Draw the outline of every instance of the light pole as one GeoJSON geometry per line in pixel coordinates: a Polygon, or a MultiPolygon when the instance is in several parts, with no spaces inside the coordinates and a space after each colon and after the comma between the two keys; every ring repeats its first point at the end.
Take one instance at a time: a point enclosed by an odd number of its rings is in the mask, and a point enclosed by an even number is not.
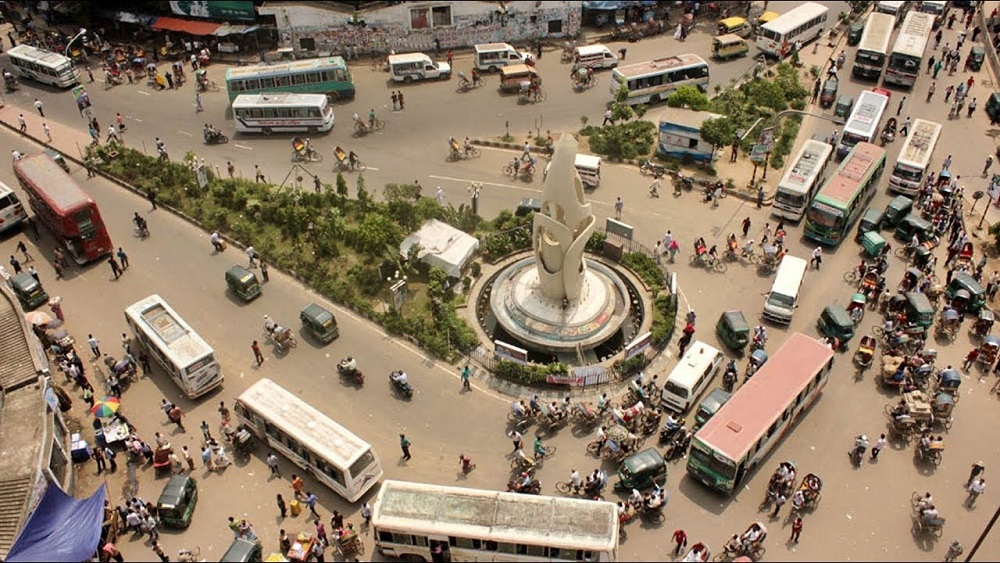
{"type": "Polygon", "coordinates": [[[79,32],[72,38],[68,42],[65,49],[64,55],[69,57],[69,51],[72,44],[74,42],[81,37],[86,34],[87,30],[84,28],[80,28],[79,32]]]}
{"type": "Polygon", "coordinates": [[[473,215],[478,215],[478,201],[483,185],[481,182],[474,182],[467,188],[471,196],[471,206],[473,215]]]}
{"type": "Polygon", "coordinates": [[[393,275],[386,277],[390,300],[390,304],[396,312],[401,313],[402,307],[405,299],[407,280],[407,276],[396,270],[393,275]]]}

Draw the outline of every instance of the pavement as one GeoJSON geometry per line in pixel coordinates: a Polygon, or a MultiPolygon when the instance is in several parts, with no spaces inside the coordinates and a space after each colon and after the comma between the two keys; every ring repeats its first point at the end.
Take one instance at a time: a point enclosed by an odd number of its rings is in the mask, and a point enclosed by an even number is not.
{"type": "MultiPolygon", "coordinates": [[[[389,478],[500,490],[509,478],[505,416],[510,398],[477,379],[471,392],[462,392],[456,366],[444,365],[332,303],[341,327],[341,338],[324,348],[308,341],[281,359],[265,348],[266,362],[254,368],[248,343],[260,337],[263,314],[290,322],[305,303],[324,300],[276,270],[261,299],[244,306],[227,297],[222,272],[245,257],[237,251],[213,256],[207,234],[164,210],[150,211],[146,199],[102,178],[88,179],[77,164],[72,174],[98,203],[115,242],[130,254],[131,269],[116,283],[104,263],[70,271],[66,279],[56,280],[49,262],[53,240],[46,232],[39,243],[29,240],[45,289],[64,298],[68,329],[81,341],[89,332],[111,345],[125,328],[120,310],[154,291],[162,294],[217,350],[227,379],[221,390],[199,401],[186,401],[163,373],[140,379],[126,392],[123,408],[148,440],[153,431],[173,433],[157,408],[162,397],[178,403],[188,414],[190,432],[169,435],[175,445],[198,446],[197,421],[216,426],[218,401],[231,401],[261,376],[274,379],[374,444],[389,478]],[[361,390],[341,383],[332,364],[350,353],[369,377],[361,390]],[[384,376],[399,366],[407,370],[418,393],[410,403],[394,398],[384,376]],[[133,239],[130,218],[134,211],[145,213],[153,236],[145,240],[133,239]],[[399,462],[397,433],[405,432],[413,442],[413,461],[399,462]],[[457,467],[460,452],[470,456],[479,467],[466,477],[457,467]]],[[[897,399],[876,383],[873,370],[858,375],[848,353],[839,355],[824,395],[781,441],[762,467],[733,498],[714,495],[684,475],[683,462],[671,465],[667,488],[671,495],[666,522],[659,526],[632,524],[618,556],[623,560],[667,560],[670,531],[684,527],[691,542],[703,541],[718,551],[727,536],[759,518],[769,524],[768,560],[940,560],[952,539],[959,539],[969,551],[997,503],[989,488],[974,508],[963,505],[968,466],[980,459],[990,468],[1000,467],[1000,451],[983,438],[983,429],[998,425],[997,396],[988,393],[996,379],[975,370],[964,375],[955,423],[945,435],[947,447],[941,467],[929,468],[915,459],[913,446],[895,442],[876,461],[854,469],[843,455],[858,432],[874,436],[886,431],[883,406],[897,399]],[[787,543],[788,520],[769,518],[757,510],[772,466],[785,459],[796,460],[800,474],[818,472],[826,483],[820,508],[806,516],[800,544],[787,543]],[[914,491],[932,491],[948,524],[939,541],[911,535],[908,500],[914,491]]],[[[540,190],[540,183],[512,182],[499,172],[513,154],[503,149],[484,149],[480,160],[445,163],[445,140],[458,129],[489,136],[501,135],[506,117],[520,130],[534,126],[532,115],[513,100],[490,93],[457,95],[444,83],[407,87],[407,111],[388,114],[387,134],[355,140],[338,131],[316,142],[355,144],[369,149],[358,153],[379,169],[365,175],[369,186],[416,179],[444,186],[450,202],[463,202],[471,181],[486,182],[479,209],[487,218],[540,190]],[[455,124],[454,115],[482,117],[455,124]]],[[[725,309],[742,309],[753,324],[772,278],[747,266],[732,264],[723,275],[688,266],[686,251],[697,236],[720,242],[749,215],[754,239],[771,217],[748,202],[729,197],[713,208],[692,194],[651,200],[635,167],[610,163],[604,167],[602,185],[590,195],[599,218],[610,216],[616,194],[625,199],[624,220],[635,227],[637,241],[654,241],[670,228],[683,248],[674,267],[682,290],[682,306],[698,311],[698,338],[714,345],[713,322],[725,309]]],[[[91,93],[105,130],[118,106],[128,118],[125,143],[151,151],[152,137],[164,135],[173,156],[193,149],[216,166],[233,157],[244,172],[257,160],[272,178],[285,176],[287,138],[240,138],[223,147],[197,147],[201,121],[224,114],[222,94],[209,100],[207,114],[195,114],[189,92],[145,93],[142,86],[91,93]]],[[[266,449],[259,445],[251,458],[219,474],[196,469],[201,498],[192,527],[184,532],[164,531],[160,541],[168,553],[198,544],[205,558],[218,559],[231,540],[226,517],[250,518],[267,551],[274,550],[279,527],[292,533],[312,528],[305,517],[278,519],[273,495],[290,493],[288,480],[295,469],[282,458],[283,478],[267,478],[266,449]]],[[[893,91],[893,107],[904,94],[912,114],[946,124],[935,162],[954,153],[953,169],[968,180],[966,195],[985,182],[978,176],[993,133],[983,115],[949,121],[943,102],[922,103],[929,78],[923,75],[912,94],[893,91]]],[[[817,312],[832,302],[846,303],[854,289],[841,278],[860,259],[856,244],[825,250],[822,270],[807,274],[801,303],[790,328],[769,326],[773,352],[791,330],[814,335],[817,312]]],[[[31,100],[42,97],[55,146],[73,156],[89,141],[69,94],[27,84],[6,99],[0,122],[11,124],[24,112],[30,134],[45,138],[31,100]]],[[[585,472],[602,463],[584,453],[590,433],[570,427],[542,435],[560,451],[539,473],[546,494],[574,468],[585,472]]],[[[563,78],[555,72],[548,101],[542,131],[559,123],[572,128],[583,110],[596,113],[604,98],[557,89],[563,78]]],[[[962,330],[955,343],[934,340],[941,364],[957,365],[976,341],[962,330]]],[[[357,509],[307,477],[307,488],[319,494],[322,515],[338,510],[357,523],[357,509]]],[[[10,129],[0,131],[0,150],[34,152],[41,148],[30,139],[10,129]]],[[[153,501],[163,486],[148,467],[138,469],[139,496],[153,501]]],[[[630,45],[629,58],[674,47],[672,38],[663,37],[630,45]]],[[[119,543],[127,559],[142,560],[152,557],[145,539],[124,539],[119,543]]],[[[80,497],[104,481],[89,463],[77,467],[80,497]]],[[[791,253],[807,257],[813,246],[800,237],[799,226],[788,225],[791,253]]],[[[355,73],[367,92],[388,88],[383,77],[359,68],[355,73]]],[[[806,118],[796,147],[814,133],[830,133],[830,123],[806,118]]],[[[988,537],[975,560],[1000,560],[1000,542],[988,537]]],[[[123,469],[106,479],[114,501],[120,500],[126,480],[123,469]]],[[[977,75],[973,95],[995,87],[996,79],[986,68],[977,75]]],[[[11,254],[22,235],[0,237],[0,255],[11,254]]],[[[667,355],[646,373],[665,375],[674,364],[667,355]]],[[[849,94],[871,86],[845,79],[841,87],[849,94]]],[[[905,265],[894,259],[889,272],[890,284],[902,274],[905,265]]],[[[84,429],[90,426],[77,400],[73,418],[84,429]]],[[[697,33],[683,48],[704,47],[708,40],[697,33]]],[[[0,179],[16,189],[17,183],[9,169],[2,169],[0,179]]],[[[866,333],[878,321],[869,313],[859,332],[866,333]]],[[[370,98],[338,111],[338,116],[364,107],[370,98]]],[[[883,191],[872,205],[884,205],[891,197],[883,191]]],[[[892,163],[901,142],[888,146],[892,163]]],[[[371,535],[364,536],[368,554],[373,552],[371,535]]],[[[986,220],[1000,221],[991,205],[986,220]]],[[[981,209],[965,218],[978,221],[981,209]]],[[[987,270],[999,269],[992,257],[987,270]]]]}

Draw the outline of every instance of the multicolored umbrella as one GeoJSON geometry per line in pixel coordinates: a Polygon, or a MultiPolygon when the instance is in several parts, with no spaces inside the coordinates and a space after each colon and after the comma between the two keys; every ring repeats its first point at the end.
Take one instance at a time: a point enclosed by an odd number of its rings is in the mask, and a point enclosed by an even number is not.
{"type": "Polygon", "coordinates": [[[47,325],[53,320],[52,316],[45,312],[41,311],[33,311],[25,314],[25,318],[29,325],[47,325]]]}
{"type": "Polygon", "coordinates": [[[116,397],[110,395],[95,403],[91,410],[92,414],[100,418],[108,418],[114,415],[120,408],[120,400],[116,397]]]}

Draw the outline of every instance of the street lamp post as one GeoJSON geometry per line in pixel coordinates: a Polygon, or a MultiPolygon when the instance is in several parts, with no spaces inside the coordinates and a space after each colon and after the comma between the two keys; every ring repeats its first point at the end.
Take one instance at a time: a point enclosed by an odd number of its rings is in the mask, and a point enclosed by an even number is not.
{"type": "Polygon", "coordinates": [[[65,49],[64,55],[69,57],[69,51],[72,44],[78,39],[85,35],[87,31],[85,28],[80,28],[79,32],[72,38],[68,42],[65,49]]]}
{"type": "Polygon", "coordinates": [[[484,185],[480,182],[474,182],[467,188],[471,196],[471,206],[473,215],[478,215],[478,202],[481,191],[484,185]]]}

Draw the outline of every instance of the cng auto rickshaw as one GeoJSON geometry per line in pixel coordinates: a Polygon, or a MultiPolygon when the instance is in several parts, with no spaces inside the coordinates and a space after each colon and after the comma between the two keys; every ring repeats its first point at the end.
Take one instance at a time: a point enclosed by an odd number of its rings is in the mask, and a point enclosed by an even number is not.
{"type": "Polygon", "coordinates": [[[749,51],[749,45],[746,40],[739,36],[734,34],[725,34],[714,38],[712,46],[712,54],[716,59],[723,60],[731,58],[745,56],[749,51]]]}
{"type": "Polygon", "coordinates": [[[913,206],[913,200],[908,197],[900,195],[895,197],[886,207],[883,216],[883,225],[888,228],[895,228],[898,223],[909,213],[913,206]]]}
{"type": "Polygon", "coordinates": [[[995,92],[990,95],[985,105],[984,110],[992,121],[1000,121],[1000,92],[995,92]]]}
{"type": "Polygon", "coordinates": [[[823,84],[820,96],[820,104],[821,108],[828,108],[832,106],[836,97],[839,84],[837,79],[830,77],[823,84]]]}
{"type": "Polygon", "coordinates": [[[339,336],[339,331],[337,321],[333,313],[321,306],[315,303],[311,303],[304,308],[300,313],[300,319],[306,331],[319,342],[323,344],[327,344],[339,336]]]}
{"type": "Polygon", "coordinates": [[[873,231],[865,232],[861,238],[861,245],[869,257],[874,258],[878,256],[882,251],[887,243],[884,237],[880,233],[873,231]]]}
{"type": "Polygon", "coordinates": [[[756,372],[756,371],[766,363],[768,359],[768,355],[765,349],[759,348],[752,351],[748,359],[748,363],[744,374],[746,379],[751,378],[756,372]]]}
{"type": "Polygon", "coordinates": [[[847,46],[855,46],[860,43],[865,25],[862,23],[854,23],[849,26],[847,36],[847,46]]]}
{"type": "Polygon", "coordinates": [[[701,402],[695,416],[695,422],[692,431],[695,432],[709,420],[713,417],[716,412],[731,398],[732,394],[720,388],[716,388],[711,392],[701,402]]]}
{"type": "Polygon", "coordinates": [[[642,491],[653,487],[654,483],[662,487],[667,480],[667,465],[661,453],[652,447],[633,454],[624,459],[618,472],[619,481],[615,485],[614,489],[620,492],[635,489],[642,491]]]}
{"type": "Polygon", "coordinates": [[[22,273],[12,276],[9,281],[10,286],[17,297],[22,307],[26,311],[30,311],[48,302],[49,297],[41,285],[34,277],[27,273],[22,273]]]}
{"type": "Polygon", "coordinates": [[[906,305],[905,310],[908,323],[917,325],[928,329],[934,322],[935,310],[929,299],[925,293],[911,291],[905,294],[906,300],[906,305]]]}
{"type": "Polygon", "coordinates": [[[186,529],[190,524],[198,497],[197,484],[194,478],[189,475],[178,474],[172,476],[165,486],[157,502],[157,506],[160,522],[165,527],[177,529],[186,529]]]}
{"type": "Polygon", "coordinates": [[[956,309],[961,309],[964,305],[964,312],[976,314],[983,308],[986,302],[986,294],[985,289],[968,274],[964,272],[958,272],[953,277],[951,281],[945,289],[945,296],[954,303],[956,301],[963,301],[959,303],[955,303],[956,309]],[[965,291],[964,295],[959,295],[959,291],[965,291]]]}
{"type": "Polygon", "coordinates": [[[897,225],[894,234],[895,238],[900,241],[906,243],[910,243],[915,234],[920,244],[928,243],[930,248],[936,247],[936,235],[932,223],[917,214],[911,212],[904,217],[897,225]]]}
{"type": "Polygon", "coordinates": [[[234,265],[225,273],[225,278],[228,288],[238,297],[244,302],[248,302],[261,295],[261,288],[256,276],[253,272],[239,265],[234,265]]]}
{"type": "Polygon", "coordinates": [[[854,98],[849,95],[845,94],[838,97],[834,109],[834,113],[835,117],[841,117],[845,119],[849,116],[854,104],[854,98]]]}
{"type": "Polygon", "coordinates": [[[752,28],[747,20],[741,17],[729,17],[719,21],[717,25],[717,35],[720,36],[731,34],[741,37],[749,37],[752,33],[752,28]]]}
{"type": "Polygon", "coordinates": [[[969,54],[966,59],[965,70],[977,71],[981,70],[986,53],[985,52],[985,48],[981,45],[974,45],[971,49],[969,54]]]}
{"type": "Polygon", "coordinates": [[[222,557],[220,561],[224,563],[249,563],[262,561],[262,546],[259,540],[252,541],[244,538],[236,538],[222,557]]]}
{"type": "Polygon", "coordinates": [[[845,307],[839,304],[834,304],[824,308],[818,319],[817,324],[818,331],[825,336],[838,339],[843,346],[854,336],[855,324],[845,307]]]}
{"type": "Polygon", "coordinates": [[[866,233],[872,231],[878,232],[881,228],[883,223],[884,211],[874,207],[869,207],[864,213],[859,221],[859,223],[856,240],[859,240],[866,233]]]}
{"type": "Polygon", "coordinates": [[[741,355],[749,342],[750,334],[750,328],[748,322],[742,312],[738,310],[731,310],[721,314],[716,326],[716,332],[720,340],[738,355],[741,355]]]}

